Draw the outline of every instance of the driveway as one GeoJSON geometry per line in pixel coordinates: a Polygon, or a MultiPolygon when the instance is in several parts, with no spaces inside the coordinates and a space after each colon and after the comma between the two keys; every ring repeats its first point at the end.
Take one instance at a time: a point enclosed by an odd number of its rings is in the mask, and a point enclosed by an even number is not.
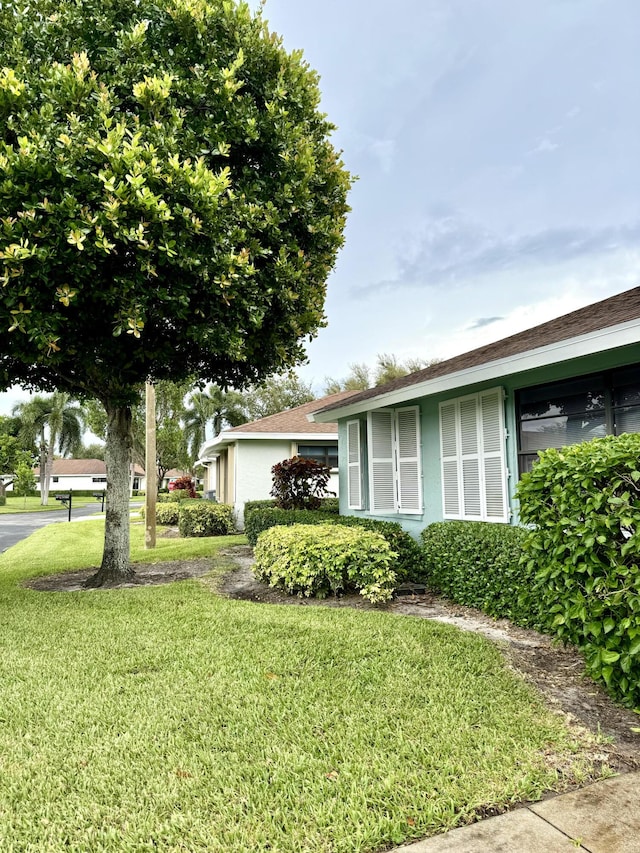
{"type": "MultiPolygon", "coordinates": [[[[68,514],[67,509],[48,512],[12,513],[0,515],[0,553],[28,536],[36,530],[49,524],[61,522],[68,523],[68,514]]],[[[96,514],[100,507],[95,504],[72,509],[72,520],[96,514]]]]}

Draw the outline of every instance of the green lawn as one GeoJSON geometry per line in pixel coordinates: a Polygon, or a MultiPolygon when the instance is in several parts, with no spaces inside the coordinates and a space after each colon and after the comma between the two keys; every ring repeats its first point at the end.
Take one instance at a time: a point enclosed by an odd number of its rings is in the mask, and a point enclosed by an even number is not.
{"type": "MultiPolygon", "coordinates": [[[[221,599],[205,583],[193,581],[154,587],[71,593],[39,593],[18,585],[26,577],[96,564],[100,555],[101,520],[44,528],[0,557],[0,851],[213,851],[217,853],[349,853],[380,850],[469,821],[482,807],[508,805],[559,785],[551,756],[560,756],[564,784],[571,765],[580,779],[590,770],[573,736],[505,666],[497,648],[480,637],[428,621],[376,612],[316,607],[276,607],[221,599]]],[[[160,540],[156,552],[143,551],[143,527],[134,525],[133,560],[209,555],[243,538],[160,540]]]]}
{"type": "MultiPolygon", "coordinates": [[[[48,506],[42,506],[40,496],[21,497],[17,497],[8,492],[5,506],[0,506],[0,514],[59,510],[63,512],[68,512],[68,508],[52,496],[56,493],[52,491],[49,497],[48,506]]],[[[72,513],[74,508],[89,505],[96,505],[96,511],[100,511],[101,504],[97,499],[90,497],[79,497],[73,496],[72,505],[72,513]]]]}

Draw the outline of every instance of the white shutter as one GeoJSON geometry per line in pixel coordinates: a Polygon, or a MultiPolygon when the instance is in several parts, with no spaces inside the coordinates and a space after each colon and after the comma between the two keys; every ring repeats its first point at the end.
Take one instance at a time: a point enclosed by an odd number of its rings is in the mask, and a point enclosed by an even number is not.
{"type": "Polygon", "coordinates": [[[440,404],[440,425],[443,507],[443,517],[506,522],[509,518],[506,470],[503,398],[502,389],[499,388],[440,404]]]}
{"type": "Polygon", "coordinates": [[[480,443],[477,398],[473,396],[459,400],[460,442],[460,449],[462,476],[463,517],[473,519],[481,519],[483,514],[481,492],[480,443]]]}
{"type": "Polygon", "coordinates": [[[396,434],[398,481],[398,512],[412,514],[421,514],[422,507],[419,408],[415,406],[396,410],[396,434]]]}
{"type": "Polygon", "coordinates": [[[483,493],[484,504],[484,513],[486,520],[508,522],[508,505],[505,448],[504,414],[502,389],[499,388],[479,395],[482,426],[483,493]]]}
{"type": "Polygon", "coordinates": [[[370,509],[372,513],[388,514],[396,512],[397,506],[395,483],[394,442],[393,436],[394,420],[394,412],[386,410],[368,412],[368,440],[370,499],[370,509]]]}
{"type": "Polygon", "coordinates": [[[360,421],[356,420],[347,422],[347,445],[348,467],[348,505],[349,509],[362,509],[361,471],[361,453],[360,430],[360,421]]]}
{"type": "Polygon", "coordinates": [[[440,405],[440,436],[442,468],[443,518],[459,518],[460,512],[459,467],[457,425],[457,406],[455,402],[440,405]]]}

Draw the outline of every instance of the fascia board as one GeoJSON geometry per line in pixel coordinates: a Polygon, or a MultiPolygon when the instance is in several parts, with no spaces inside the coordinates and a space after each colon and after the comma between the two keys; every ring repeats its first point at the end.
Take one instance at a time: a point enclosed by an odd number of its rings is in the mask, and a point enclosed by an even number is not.
{"type": "Polygon", "coordinates": [[[210,455],[220,455],[217,450],[234,443],[239,440],[264,440],[297,441],[338,441],[338,436],[337,432],[325,433],[275,433],[243,432],[240,431],[228,434],[221,433],[214,439],[202,445],[199,451],[199,457],[204,457],[210,455]]]}
{"type": "Polygon", "coordinates": [[[640,342],[640,319],[635,319],[626,323],[573,338],[462,370],[366,399],[362,401],[323,413],[311,413],[308,417],[312,422],[325,423],[363,413],[369,410],[388,406],[392,407],[414,399],[463,388],[474,384],[497,380],[518,373],[622,347],[640,342]]]}

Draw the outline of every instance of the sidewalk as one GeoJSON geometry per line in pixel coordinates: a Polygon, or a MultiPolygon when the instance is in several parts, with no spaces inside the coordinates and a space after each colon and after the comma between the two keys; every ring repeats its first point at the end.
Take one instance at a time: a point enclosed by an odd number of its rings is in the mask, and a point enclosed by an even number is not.
{"type": "Polygon", "coordinates": [[[565,794],[492,818],[439,835],[426,840],[396,848],[392,853],[574,853],[581,850],[590,853],[640,853],[640,772],[634,772],[597,782],[582,789],[565,794]]]}

